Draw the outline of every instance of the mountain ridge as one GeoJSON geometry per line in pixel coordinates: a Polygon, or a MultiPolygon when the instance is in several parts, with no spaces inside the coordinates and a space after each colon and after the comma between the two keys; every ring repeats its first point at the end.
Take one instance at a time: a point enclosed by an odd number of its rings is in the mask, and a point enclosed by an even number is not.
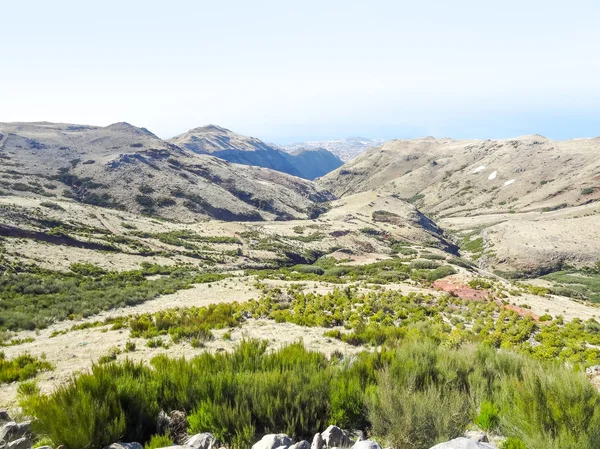
{"type": "Polygon", "coordinates": [[[326,150],[301,155],[288,153],[275,146],[270,145],[257,138],[240,135],[228,129],[215,125],[206,125],[192,129],[167,141],[198,154],[209,154],[231,162],[268,168],[311,180],[321,176],[342,165],[342,160],[326,150]]]}
{"type": "Polygon", "coordinates": [[[22,194],[39,194],[50,197],[60,195],[80,202],[168,217],[207,217],[236,220],[287,219],[312,215],[319,209],[318,204],[334,199],[330,193],[315,187],[311,182],[267,169],[236,164],[208,155],[199,155],[162,140],[146,129],[122,122],[103,127],[68,124],[54,124],[0,123],[0,168],[10,180],[2,181],[0,188],[22,194]]]}

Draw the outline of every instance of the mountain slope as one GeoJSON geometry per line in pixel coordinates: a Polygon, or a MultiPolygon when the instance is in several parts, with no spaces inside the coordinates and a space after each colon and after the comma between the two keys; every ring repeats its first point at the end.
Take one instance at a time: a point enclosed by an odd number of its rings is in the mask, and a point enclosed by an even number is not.
{"type": "Polygon", "coordinates": [[[553,141],[540,136],[525,136],[520,138],[491,141],[460,141],[430,138],[392,141],[370,150],[322,179],[319,184],[330,189],[340,196],[373,189],[380,189],[414,201],[424,212],[446,216],[461,214],[477,209],[479,213],[486,211],[513,210],[522,211],[550,208],[563,204],[576,205],[600,198],[600,185],[597,178],[600,173],[600,138],[565,141],[553,141]]]}
{"type": "Polygon", "coordinates": [[[0,169],[3,173],[0,189],[18,195],[64,196],[79,202],[178,219],[193,219],[199,217],[209,217],[227,220],[249,220],[302,218],[313,215],[319,211],[318,203],[333,199],[331,194],[315,187],[312,183],[280,173],[265,169],[234,164],[208,155],[199,155],[162,140],[147,130],[123,122],[104,127],[43,123],[2,123],[0,127],[0,169]]]}
{"type": "Polygon", "coordinates": [[[221,127],[213,125],[209,125],[193,129],[169,140],[169,142],[198,154],[209,154],[231,162],[247,165],[269,168],[296,176],[308,179],[315,179],[342,165],[342,161],[325,150],[305,152],[298,154],[289,154],[256,138],[243,136],[221,127]]]}
{"type": "Polygon", "coordinates": [[[564,264],[588,265],[597,261],[600,244],[589,232],[590,226],[600,227],[600,138],[556,141],[535,135],[510,139],[457,141],[450,139],[428,138],[392,141],[371,149],[320,180],[319,185],[328,188],[341,197],[372,190],[406,199],[446,228],[457,232],[457,239],[472,252],[482,266],[502,270],[554,269],[564,264]]]}

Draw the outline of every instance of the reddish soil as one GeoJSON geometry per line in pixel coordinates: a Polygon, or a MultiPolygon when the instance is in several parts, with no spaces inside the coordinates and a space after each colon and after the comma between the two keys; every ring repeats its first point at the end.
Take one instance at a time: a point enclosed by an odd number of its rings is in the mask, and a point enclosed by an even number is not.
{"type": "Polygon", "coordinates": [[[539,321],[540,317],[529,310],[524,308],[514,306],[510,305],[504,305],[504,308],[510,310],[517,312],[520,316],[524,317],[527,316],[531,316],[535,321],[539,321]]]}
{"type": "Polygon", "coordinates": [[[480,301],[487,300],[489,293],[487,290],[477,290],[470,287],[459,282],[452,276],[435,281],[432,286],[437,290],[448,292],[460,298],[480,301]]]}

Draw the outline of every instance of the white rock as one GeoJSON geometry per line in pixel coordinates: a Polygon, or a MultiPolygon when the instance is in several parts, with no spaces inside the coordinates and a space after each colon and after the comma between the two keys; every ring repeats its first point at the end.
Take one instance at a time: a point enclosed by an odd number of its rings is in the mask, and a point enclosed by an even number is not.
{"type": "Polygon", "coordinates": [[[488,177],[488,180],[494,180],[497,176],[497,171],[492,172],[488,177]]]}
{"type": "Polygon", "coordinates": [[[351,447],[353,443],[344,433],[339,427],[331,425],[324,431],[321,435],[327,447],[334,448],[334,447],[345,448],[351,447]]]}
{"type": "Polygon", "coordinates": [[[216,439],[214,435],[210,433],[201,433],[195,435],[191,437],[185,442],[185,446],[190,447],[194,449],[212,449],[216,443],[216,439]]]}
{"type": "Polygon", "coordinates": [[[498,449],[497,447],[490,444],[481,442],[481,443],[476,442],[468,438],[461,437],[447,442],[441,443],[429,449],[498,449]]]}
{"type": "Polygon", "coordinates": [[[517,180],[514,179],[513,179],[506,181],[504,184],[504,186],[508,186],[512,184],[517,180]]]}
{"type": "Polygon", "coordinates": [[[486,169],[486,166],[483,165],[478,167],[471,173],[475,174],[480,172],[486,169]]]}
{"type": "Polygon", "coordinates": [[[313,438],[311,446],[311,449],[322,449],[325,447],[325,443],[320,433],[316,433],[313,438]]]}
{"type": "Polygon", "coordinates": [[[303,440],[290,446],[289,449],[310,449],[311,447],[310,443],[307,441],[305,440],[303,440]]]}
{"type": "Polygon", "coordinates": [[[129,443],[121,442],[117,442],[110,445],[103,449],[144,449],[142,445],[140,443],[134,442],[129,443]]]}
{"type": "Polygon", "coordinates": [[[376,442],[371,440],[361,440],[363,441],[356,442],[352,447],[352,449],[382,449],[380,445],[376,442]]]}
{"type": "Polygon", "coordinates": [[[282,447],[288,448],[293,444],[293,440],[288,436],[284,434],[267,434],[258,442],[253,445],[251,449],[276,449],[282,447]]]}

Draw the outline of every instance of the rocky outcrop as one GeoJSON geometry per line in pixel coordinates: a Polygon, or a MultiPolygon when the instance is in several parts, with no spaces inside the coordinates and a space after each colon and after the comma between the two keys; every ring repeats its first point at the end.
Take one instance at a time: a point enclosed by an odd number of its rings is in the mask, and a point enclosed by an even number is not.
{"type": "Polygon", "coordinates": [[[31,425],[30,421],[26,421],[19,423],[12,420],[6,410],[0,410],[0,422],[2,422],[0,429],[0,446],[6,449],[31,449],[33,442],[33,438],[31,430],[31,425]]]}
{"type": "Polygon", "coordinates": [[[331,425],[321,435],[324,441],[326,446],[332,448],[334,447],[345,448],[351,447],[353,443],[351,439],[337,426],[331,425]]]}

